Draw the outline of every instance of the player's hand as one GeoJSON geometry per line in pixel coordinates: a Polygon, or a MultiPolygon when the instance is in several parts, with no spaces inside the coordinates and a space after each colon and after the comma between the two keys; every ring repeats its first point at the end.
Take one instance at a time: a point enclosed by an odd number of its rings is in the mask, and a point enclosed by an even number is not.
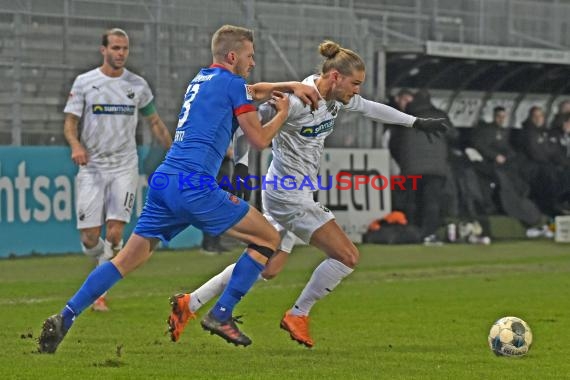
{"type": "Polygon", "coordinates": [[[286,116],[288,114],[289,106],[289,97],[285,94],[281,92],[277,91],[273,91],[272,96],[271,100],[270,98],[270,103],[274,106],[278,113],[282,113],[284,112],[286,116]]]}
{"type": "Polygon", "coordinates": [[[425,133],[430,143],[433,143],[432,136],[438,137],[438,138],[445,134],[450,127],[447,123],[447,119],[443,118],[417,118],[412,126],[412,127],[421,131],[425,133]]]}
{"type": "Polygon", "coordinates": [[[87,164],[88,158],[87,152],[83,146],[79,144],[79,145],[74,146],[72,147],[71,158],[75,164],[82,166],[87,164]]]}
{"type": "Polygon", "coordinates": [[[235,165],[234,170],[232,177],[232,188],[231,193],[245,200],[245,201],[249,201],[251,196],[252,182],[250,177],[249,179],[248,167],[243,164],[239,163],[235,165]]]}
{"type": "Polygon", "coordinates": [[[296,96],[305,104],[310,106],[312,111],[318,110],[318,103],[321,98],[320,95],[315,87],[306,85],[299,82],[293,86],[293,91],[296,96]]]}

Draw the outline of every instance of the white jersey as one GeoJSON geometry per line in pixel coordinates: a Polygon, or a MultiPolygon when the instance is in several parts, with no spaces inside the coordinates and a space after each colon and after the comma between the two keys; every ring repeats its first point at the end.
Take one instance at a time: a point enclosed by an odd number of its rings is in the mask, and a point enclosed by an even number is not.
{"type": "Polygon", "coordinates": [[[88,164],[81,168],[88,171],[105,171],[127,170],[138,166],[138,160],[135,136],[139,110],[151,104],[153,97],[152,93],[146,81],[141,77],[125,69],[120,77],[109,77],[102,73],[100,69],[96,68],[77,77],[72,86],[64,112],[73,114],[83,119],[80,140],[88,153],[88,164]]]}
{"type": "MultiPolygon", "coordinates": [[[[267,183],[266,190],[268,194],[281,198],[286,194],[292,196],[296,191],[284,190],[281,185],[283,178],[293,176],[297,190],[303,182],[307,183],[307,178],[317,191],[318,185],[317,178],[325,140],[333,131],[334,125],[339,111],[343,110],[361,113],[366,116],[384,123],[397,124],[405,126],[411,126],[416,118],[385,105],[365,99],[356,94],[346,106],[342,102],[320,100],[318,109],[313,112],[297,96],[289,95],[290,100],[288,117],[285,123],[272,141],[272,148],[273,158],[266,177],[268,181],[277,179],[278,187],[276,191],[271,183],[267,183]]],[[[265,104],[259,108],[265,123],[270,115],[272,107],[265,104]]],[[[315,82],[319,75],[312,75],[303,80],[304,84],[316,87],[315,82]]],[[[310,192],[315,191],[307,186],[302,186],[302,192],[310,192]]],[[[292,179],[285,184],[289,188],[293,187],[292,179]]],[[[320,182],[324,186],[328,185],[326,179],[320,182]]]]}

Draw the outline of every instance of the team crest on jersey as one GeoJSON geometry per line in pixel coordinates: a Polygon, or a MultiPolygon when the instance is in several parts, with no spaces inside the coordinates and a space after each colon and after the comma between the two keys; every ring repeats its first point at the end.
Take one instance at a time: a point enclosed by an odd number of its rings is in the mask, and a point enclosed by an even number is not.
{"type": "Polygon", "coordinates": [[[135,95],[134,91],[130,88],[126,90],[127,94],[126,94],[129,99],[133,99],[135,95]]]}
{"type": "Polygon", "coordinates": [[[329,131],[334,127],[335,119],[330,119],[323,122],[318,125],[312,126],[303,126],[299,132],[302,136],[307,137],[316,137],[319,135],[329,131]]]}
{"type": "Polygon", "coordinates": [[[331,116],[336,116],[336,115],[338,112],[339,108],[336,104],[336,102],[333,102],[333,103],[327,106],[327,111],[331,113],[333,115],[331,116]]]}
{"type": "Polygon", "coordinates": [[[239,205],[239,199],[236,195],[230,194],[229,200],[233,203],[237,205],[238,203],[239,205]]]}
{"type": "Polygon", "coordinates": [[[246,84],[245,83],[246,96],[247,100],[253,101],[253,93],[249,86],[246,84]]]}

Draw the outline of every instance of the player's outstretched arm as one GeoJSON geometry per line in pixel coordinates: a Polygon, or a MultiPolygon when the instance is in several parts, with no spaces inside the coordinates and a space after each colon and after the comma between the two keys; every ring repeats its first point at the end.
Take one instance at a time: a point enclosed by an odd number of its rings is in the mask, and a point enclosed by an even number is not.
{"type": "Polygon", "coordinates": [[[83,165],[87,164],[88,158],[87,151],[80,142],[78,138],[78,125],[80,118],[72,113],[65,113],[64,130],[64,134],[65,138],[70,146],[71,150],[71,158],[75,164],[79,165],[83,165]]]}
{"type": "Polygon", "coordinates": [[[263,101],[269,99],[274,91],[285,92],[292,92],[304,103],[310,106],[314,110],[318,108],[318,102],[321,98],[315,87],[310,86],[297,82],[291,81],[293,82],[281,82],[275,83],[261,82],[248,86],[249,91],[251,92],[252,96],[255,101],[263,101]]]}
{"type": "Polygon", "coordinates": [[[289,100],[288,96],[280,92],[274,92],[271,100],[277,112],[271,120],[262,126],[257,114],[257,112],[248,112],[238,115],[237,117],[239,125],[251,146],[259,150],[268,146],[275,135],[287,119],[289,106],[289,100]]]}
{"type": "Polygon", "coordinates": [[[168,150],[172,143],[172,137],[164,123],[159,116],[156,112],[146,117],[149,122],[151,130],[154,136],[165,149],[168,150]]]}
{"type": "Polygon", "coordinates": [[[447,119],[443,118],[431,119],[433,118],[417,118],[413,116],[397,110],[392,107],[376,102],[365,99],[357,94],[346,107],[346,110],[360,112],[365,116],[379,121],[383,123],[394,124],[415,128],[427,134],[428,138],[432,135],[438,136],[445,133],[449,127],[447,119]]]}

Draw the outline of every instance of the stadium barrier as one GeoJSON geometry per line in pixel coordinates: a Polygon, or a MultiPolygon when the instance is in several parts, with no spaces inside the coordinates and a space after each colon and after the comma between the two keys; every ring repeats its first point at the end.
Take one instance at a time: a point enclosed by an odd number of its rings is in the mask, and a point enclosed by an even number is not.
{"type": "MultiPolygon", "coordinates": [[[[0,257],[17,256],[38,253],[74,253],[81,252],[79,234],[76,228],[76,218],[74,196],[75,192],[74,179],[77,169],[70,158],[70,150],[66,147],[46,147],[27,146],[23,147],[0,147],[0,257]]],[[[147,186],[147,178],[140,168],[141,158],[139,164],[139,181],[136,198],[136,202],[131,221],[125,228],[125,239],[129,236],[143,207],[147,186]]],[[[201,244],[201,231],[191,227],[178,236],[169,244],[168,248],[188,248],[201,244]]],[[[145,157],[148,151],[148,147],[141,147],[138,152],[140,158],[145,157]]]]}

